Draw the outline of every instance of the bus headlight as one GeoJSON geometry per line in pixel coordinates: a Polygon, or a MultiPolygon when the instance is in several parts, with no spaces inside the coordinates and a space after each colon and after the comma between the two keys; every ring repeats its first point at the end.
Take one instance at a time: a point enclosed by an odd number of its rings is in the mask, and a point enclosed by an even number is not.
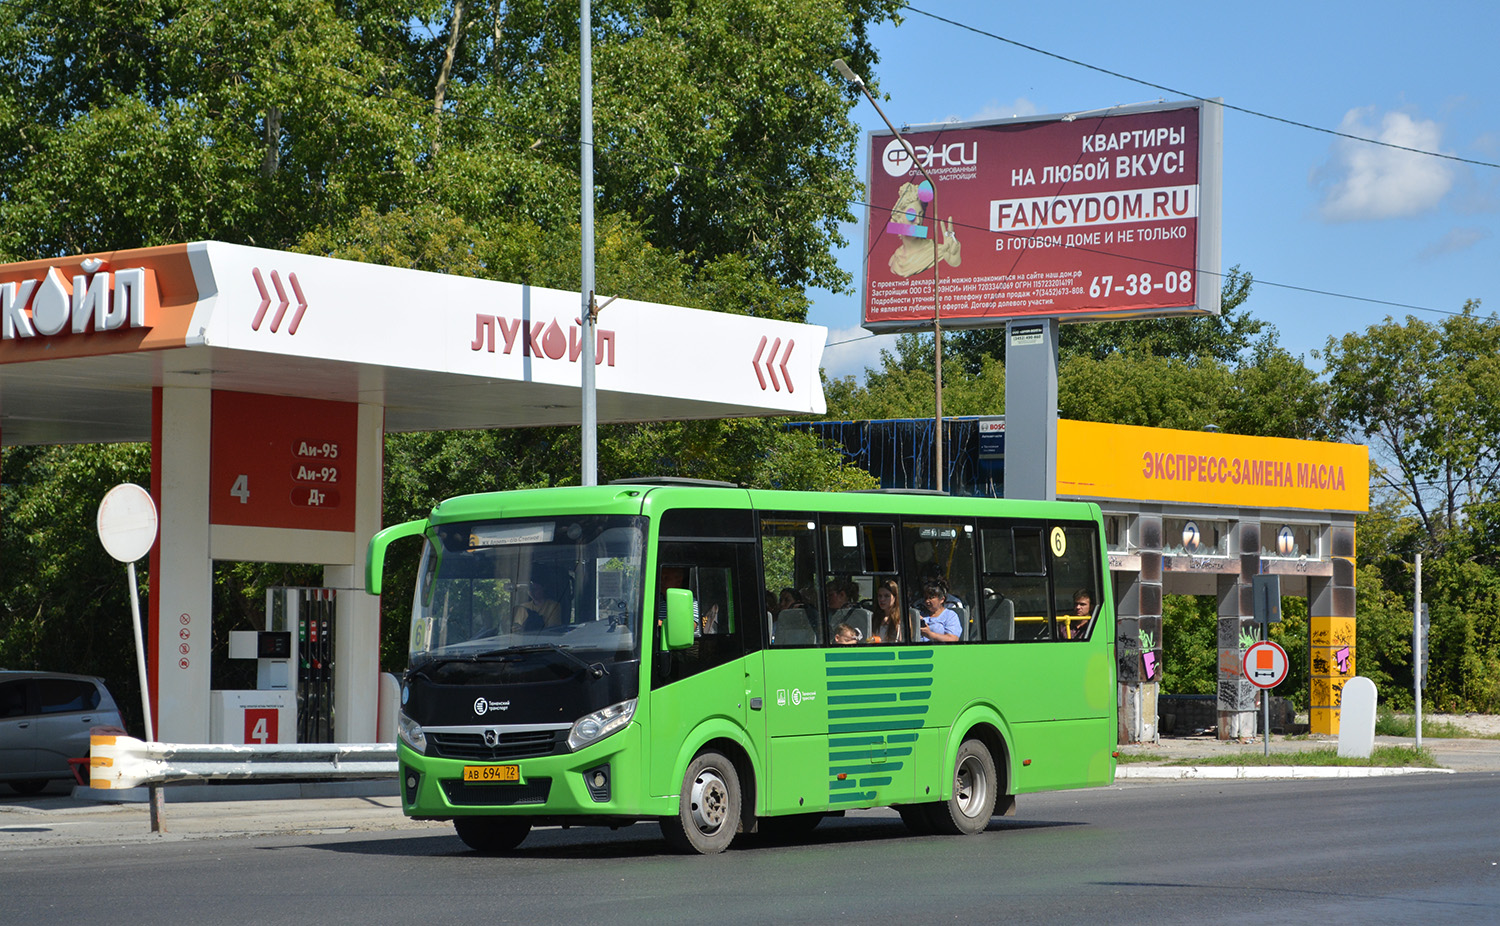
{"type": "Polygon", "coordinates": [[[575,751],[612,734],[625,727],[632,719],[637,700],[632,698],[584,716],[574,723],[568,737],[569,750],[575,751]]]}
{"type": "Polygon", "coordinates": [[[399,739],[418,754],[425,754],[426,738],[421,726],[415,721],[402,712],[397,717],[397,731],[399,739]]]}

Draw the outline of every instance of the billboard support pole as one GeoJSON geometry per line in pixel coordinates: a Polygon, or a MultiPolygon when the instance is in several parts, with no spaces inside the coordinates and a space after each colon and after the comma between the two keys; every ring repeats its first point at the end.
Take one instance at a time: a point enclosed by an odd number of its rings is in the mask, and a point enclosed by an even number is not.
{"type": "Polygon", "coordinates": [[[933,250],[934,303],[933,312],[935,402],[934,425],[934,486],[937,491],[944,491],[944,457],[942,391],[942,341],[940,303],[940,260],[938,246],[939,221],[936,206],[936,186],[919,159],[913,147],[896,128],[883,111],[862,79],[841,59],[835,59],[832,64],[844,79],[858,88],[875,109],[889,129],[902,146],[929,188],[928,206],[931,217],[930,237],[933,250]]]}

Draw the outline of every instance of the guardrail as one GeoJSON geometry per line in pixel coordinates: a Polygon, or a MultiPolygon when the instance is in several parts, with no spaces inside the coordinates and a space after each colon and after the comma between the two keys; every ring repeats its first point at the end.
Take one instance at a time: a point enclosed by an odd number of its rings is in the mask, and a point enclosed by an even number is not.
{"type": "Polygon", "coordinates": [[[96,789],[123,789],[176,782],[259,779],[348,779],[395,778],[399,772],[394,743],[287,744],[273,745],[189,744],[148,743],[128,736],[93,735],[89,764],[90,786],[96,789]]]}

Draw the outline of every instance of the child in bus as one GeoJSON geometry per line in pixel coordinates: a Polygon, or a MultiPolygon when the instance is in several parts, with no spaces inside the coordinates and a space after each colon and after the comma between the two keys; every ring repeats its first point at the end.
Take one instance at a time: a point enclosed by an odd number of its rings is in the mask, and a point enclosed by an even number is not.
{"type": "Polygon", "coordinates": [[[858,630],[847,623],[839,623],[835,628],[833,634],[833,642],[837,645],[842,646],[855,645],[859,643],[861,638],[858,630]]]}

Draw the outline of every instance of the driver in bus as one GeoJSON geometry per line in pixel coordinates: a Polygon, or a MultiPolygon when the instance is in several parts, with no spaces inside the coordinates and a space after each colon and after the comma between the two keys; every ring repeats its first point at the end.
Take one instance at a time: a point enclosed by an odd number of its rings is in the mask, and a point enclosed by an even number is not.
{"type": "Polygon", "coordinates": [[[515,610],[512,622],[512,631],[535,631],[561,624],[561,607],[556,598],[549,578],[539,573],[533,573],[527,587],[529,601],[515,610]]]}
{"type": "MultiPolygon", "coordinates": [[[[691,591],[688,566],[665,565],[660,568],[657,586],[657,619],[659,624],[664,622],[667,614],[666,593],[667,589],[683,589],[691,591]]],[[[693,603],[693,616],[694,636],[699,637],[706,633],[712,634],[717,632],[718,604],[712,605],[706,616],[701,617],[697,598],[694,594],[693,603]]]]}

